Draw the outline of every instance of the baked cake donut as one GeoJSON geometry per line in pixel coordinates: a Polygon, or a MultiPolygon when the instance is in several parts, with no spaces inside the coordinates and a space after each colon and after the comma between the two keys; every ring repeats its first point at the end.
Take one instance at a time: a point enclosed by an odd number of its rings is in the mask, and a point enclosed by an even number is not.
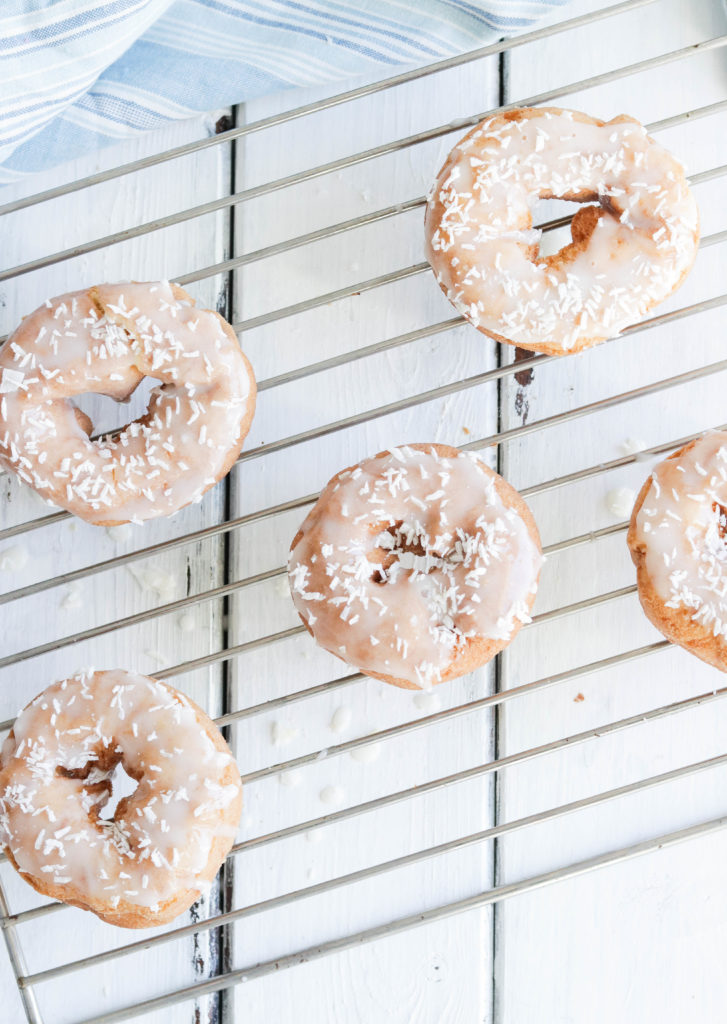
{"type": "Polygon", "coordinates": [[[170,515],[197,500],[228,471],[239,454],[254,413],[256,389],[253,373],[233,330],[216,312],[196,308],[194,301],[182,288],[168,282],[101,285],[50,300],[25,319],[0,350],[0,465],[13,471],[47,500],[94,524],[106,526],[170,515]],[[162,382],[152,390],[147,412],[117,434],[91,440],[91,421],[72,404],[73,397],[91,391],[125,402],[146,375],[162,382]]]}
{"type": "Polygon", "coordinates": [[[167,923],[188,908],[206,890],[233,844],[241,811],[242,793],[238,768],[222,735],[205,713],[190,700],[163,682],[124,671],[104,671],[78,675],[48,687],[21,712],[0,753],[0,837],[13,866],[39,893],[90,911],[111,924],[133,929],[167,923]],[[134,792],[119,802],[112,818],[101,817],[112,790],[112,776],[118,764],[139,784],[134,792]]]}
{"type": "Polygon", "coordinates": [[[473,455],[442,444],[417,444],[386,450],[334,476],[304,521],[290,548],[289,575],[292,598],[304,625],[322,647],[368,675],[407,689],[425,689],[473,670],[493,658],[530,619],[542,558],[538,531],[528,507],[515,489],[473,455]]]}
{"type": "Polygon", "coordinates": [[[578,351],[613,337],[640,319],[680,285],[695,260],[699,235],[698,210],[679,161],[649,137],[641,124],[624,115],[607,122],[573,111],[544,107],[511,110],[486,119],[461,140],[449,155],[429,195],[425,218],[426,254],[442,290],[466,320],[490,337],[534,351],[557,355],[578,351]],[[586,203],[571,220],[572,242],[553,255],[539,257],[540,232],[532,227],[532,209],[538,200],[552,198],[586,203]]]}
{"type": "Polygon", "coordinates": [[[715,431],[689,443],[658,464],[642,488],[635,502],[627,538],[632,558],[637,568],[639,598],[647,617],[670,640],[723,671],[727,671],[727,431],[715,431]]]}

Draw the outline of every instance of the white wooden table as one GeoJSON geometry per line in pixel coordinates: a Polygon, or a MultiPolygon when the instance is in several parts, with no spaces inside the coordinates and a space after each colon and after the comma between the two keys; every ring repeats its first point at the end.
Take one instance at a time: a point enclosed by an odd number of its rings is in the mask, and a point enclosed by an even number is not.
{"type": "MultiPolygon", "coordinates": [[[[0,719],[7,719],[51,680],[87,664],[164,674],[215,714],[254,708],[233,721],[230,735],[247,781],[240,842],[291,828],[291,834],[249,845],[230,861],[225,886],[194,911],[198,918],[255,904],[449,841],[727,753],[727,703],[716,698],[627,727],[601,728],[723,687],[723,676],[676,648],[616,661],[600,672],[583,667],[661,640],[639,610],[623,526],[626,517],[607,500],[614,489],[637,490],[655,459],[632,448],[667,447],[684,436],[725,422],[724,368],[660,389],[658,382],[725,359],[722,306],[671,318],[582,355],[510,372],[512,356],[467,326],[428,328],[456,317],[427,272],[410,272],[375,288],[361,283],[422,263],[421,206],[212,274],[199,269],[421,197],[460,130],[331,171],[200,217],[103,247],[0,282],[0,329],[3,333],[48,296],[103,280],[192,277],[192,294],[231,316],[263,387],[245,456],[226,482],[171,521],[106,532],[67,518],[16,536],[13,528],[50,513],[30,491],[0,475],[0,595],[113,558],[112,568],[4,604],[0,659],[181,600],[163,613],[0,666],[0,719]],[[524,630],[499,663],[422,697],[359,678],[268,709],[266,703],[351,674],[303,634],[254,643],[298,625],[280,568],[304,508],[255,517],[255,513],[315,493],[336,470],[393,443],[430,440],[462,445],[514,429],[515,436],[482,454],[528,496],[549,553],[535,610],[540,619],[524,630]],[[331,747],[491,696],[491,703],[337,753],[331,747]],[[468,779],[347,816],[346,809],[478,766],[468,779]],[[235,528],[120,564],[118,557],[240,517],[249,517],[235,528]],[[452,390],[329,432],[315,429],[453,383],[452,390]],[[296,369],[380,343],[380,352],[301,376],[296,369]],[[250,642],[252,646],[189,671],[188,661],[250,642]],[[507,700],[496,694],[559,674],[563,677],[507,700]],[[260,575],[264,578],[210,598],[209,590],[260,575]],[[639,388],[646,392],[616,404],[588,406],[639,388]],[[494,775],[491,761],[528,752],[494,775]],[[332,813],[332,824],[294,827],[332,813]],[[275,445],[310,429],[308,440],[275,445]],[[300,766],[276,767],[310,754],[300,766]]],[[[156,1024],[223,1021],[237,1024],[487,1024],[723,1021],[727,983],[720,959],[727,940],[727,833],[715,829],[705,836],[504,900],[257,978],[127,1018],[156,1024]]],[[[717,49],[568,92],[562,87],[727,32],[724,7],[709,0],[663,1],[279,125],[4,216],[4,267],[12,267],[222,197],[524,98],[560,90],[555,102],[607,118],[626,111],[649,124],[727,99],[727,50],[717,49]]],[[[128,953],[33,985],[43,1024],[115,1019],[115,1010],[245,968],[725,815],[725,762],[484,841],[240,917],[222,938],[216,929],[128,953]]],[[[140,940],[73,909],[33,913],[44,902],[2,862],[0,880],[16,922],[8,929],[31,974],[140,940]]],[[[223,110],[90,157],[1,194],[0,203],[213,134],[223,110]]],[[[658,136],[696,173],[727,164],[727,110],[658,129],[658,136]]],[[[657,312],[666,314],[723,294],[725,243],[705,246],[684,288],[657,312]]],[[[724,178],[706,176],[696,186],[705,237],[727,228],[724,178]]],[[[239,126],[349,87],[338,86],[258,100],[232,113],[239,126]]],[[[10,962],[0,948],[2,1024],[26,1021],[10,962]]],[[[91,403],[97,428],[120,422],[117,409],[91,403]]],[[[599,0],[578,0],[552,22],[601,8],[599,0]]],[[[550,204],[536,219],[561,215],[562,204],[550,204]]]]}

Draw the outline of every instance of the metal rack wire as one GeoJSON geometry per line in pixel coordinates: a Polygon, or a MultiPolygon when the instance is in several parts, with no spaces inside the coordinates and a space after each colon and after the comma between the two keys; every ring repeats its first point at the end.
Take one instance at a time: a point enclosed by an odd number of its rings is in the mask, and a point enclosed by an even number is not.
{"type": "MultiPolygon", "coordinates": [[[[22,924],[67,909],[56,902],[14,913],[0,884],[0,915],[5,942],[29,1024],[46,1024],[36,1000],[35,988],[53,979],[232,922],[466,847],[485,843],[526,828],[727,764],[725,753],[470,834],[191,924],[30,974],[24,965],[22,924]]],[[[217,977],[85,1020],[83,1024],[123,1021],[371,941],[523,893],[724,828],[727,817],[720,817],[472,896],[242,969],[227,970],[217,977]]],[[[447,60],[358,88],[1,206],[2,216],[153,166],[180,159],[203,148],[226,145],[242,137],[403,84],[645,6],[654,0],[627,1],[447,60]]],[[[592,728],[235,844],[231,858],[320,826],[349,819],[473,779],[492,775],[553,752],[683,712],[727,697],[726,686],[592,728]]],[[[18,265],[0,272],[1,282],[185,221],[428,141],[476,124],[488,111],[478,111],[470,117],[354,154],[18,265]]],[[[248,784],[377,742],[381,742],[531,695],[571,679],[661,653],[670,645],[659,641],[563,671],[368,735],[260,768],[242,776],[248,784]]],[[[0,594],[0,605],[44,594],[50,590],[305,507],[317,498],[309,494],[0,594]]],[[[553,361],[553,356],[534,356],[251,448],[239,457],[243,463],[553,361]]],[[[281,566],[169,603],[20,650],[0,659],[0,668],[18,665],[52,651],[218,599],[284,574],[281,566]]],[[[480,450],[727,370],[726,358],[466,443],[463,449],[480,450]]],[[[184,285],[417,209],[425,202],[421,196],[196,270],[179,279],[184,285]]],[[[498,109],[549,102],[576,92],[727,46],[727,36],[720,36],[510,103],[498,109]]],[[[448,331],[464,321],[452,318],[262,380],[258,387],[263,391],[448,331]]],[[[427,264],[417,263],[234,324],[239,333],[426,272],[427,264]]],[[[354,673],[223,714],[218,720],[221,727],[352,685],[363,677],[354,673]]],[[[155,674],[171,680],[197,668],[225,661],[305,632],[297,625],[170,666],[155,674]]],[[[523,489],[526,498],[613,471],[644,457],[668,452],[696,435],[670,439],[641,453],[590,466],[523,489]]],[[[727,292],[650,318],[624,332],[633,334],[727,305],[727,292]]],[[[629,585],[536,615],[535,625],[622,598],[636,590],[629,585]]],[[[648,126],[651,134],[727,111],[727,100],[677,114],[648,126]]],[[[625,532],[628,523],[621,523],[573,536],[546,547],[546,554],[561,551],[625,532]]],[[[0,542],[41,529],[51,529],[69,514],[56,512],[0,530],[0,542]]],[[[694,188],[727,174],[727,163],[692,176],[694,188]]],[[[703,237],[702,248],[727,241],[727,230],[703,237]]],[[[546,233],[569,223],[566,217],[541,225],[546,233]]]]}

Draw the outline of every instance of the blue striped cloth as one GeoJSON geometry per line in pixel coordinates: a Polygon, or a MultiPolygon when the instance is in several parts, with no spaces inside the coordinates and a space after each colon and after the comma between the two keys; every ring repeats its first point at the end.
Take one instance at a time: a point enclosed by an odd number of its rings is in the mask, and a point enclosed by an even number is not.
{"type": "Polygon", "coordinates": [[[331,82],[394,65],[416,65],[430,62],[524,29],[565,0],[248,0],[4,0],[0,4],[0,183],[9,183],[30,172],[46,169],[87,151],[179,119],[292,86],[331,82]]]}

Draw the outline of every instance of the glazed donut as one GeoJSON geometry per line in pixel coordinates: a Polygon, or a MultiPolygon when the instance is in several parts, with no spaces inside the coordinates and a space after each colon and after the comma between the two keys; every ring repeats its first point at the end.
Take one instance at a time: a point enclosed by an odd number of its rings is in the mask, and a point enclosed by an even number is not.
{"type": "Polygon", "coordinates": [[[29,884],[44,895],[90,911],[111,924],[132,929],[167,923],[189,907],[208,887],[232,845],[240,817],[242,796],[239,771],[223,736],[204,712],[186,697],[163,682],[124,671],[83,673],[48,687],[21,712],[0,753],[0,835],[10,861],[29,884]],[[118,764],[138,783],[137,790],[120,801],[112,818],[105,820],[100,816],[112,790],[112,774],[118,764]]]}
{"type": "Polygon", "coordinates": [[[727,431],[715,431],[689,443],[658,464],[638,495],[632,514],[627,540],[632,558],[636,566],[639,598],[647,617],[669,640],[723,671],[727,671],[727,431]]]}
{"type": "Polygon", "coordinates": [[[667,298],[681,283],[695,260],[699,234],[698,210],[680,164],[633,119],[622,115],[606,123],[578,112],[544,107],[511,110],[483,121],[452,149],[428,197],[425,219],[426,254],[442,290],[467,321],[492,338],[534,351],[557,355],[578,351],[610,338],[641,319],[657,303],[667,298]],[[532,228],[532,210],[537,200],[549,198],[597,204],[580,208],[571,222],[572,242],[551,256],[539,257],[540,232],[532,228]]]}
{"type": "Polygon", "coordinates": [[[530,511],[518,493],[474,455],[442,444],[416,444],[384,451],[333,476],[294,538],[289,557],[289,579],[293,601],[304,625],[322,647],[368,675],[407,689],[424,689],[474,670],[502,651],[529,617],[542,559],[538,531],[530,511]]]}
{"type": "Polygon", "coordinates": [[[231,327],[216,313],[196,308],[193,299],[181,288],[168,282],[104,285],[54,298],[27,317],[0,350],[0,465],[13,471],[47,500],[94,524],[109,526],[169,515],[197,500],[227,472],[239,454],[254,413],[256,388],[252,370],[231,327]],[[72,397],[91,391],[125,402],[146,375],[163,382],[152,391],[147,412],[114,436],[91,440],[91,422],[71,402],[72,397]]]}

